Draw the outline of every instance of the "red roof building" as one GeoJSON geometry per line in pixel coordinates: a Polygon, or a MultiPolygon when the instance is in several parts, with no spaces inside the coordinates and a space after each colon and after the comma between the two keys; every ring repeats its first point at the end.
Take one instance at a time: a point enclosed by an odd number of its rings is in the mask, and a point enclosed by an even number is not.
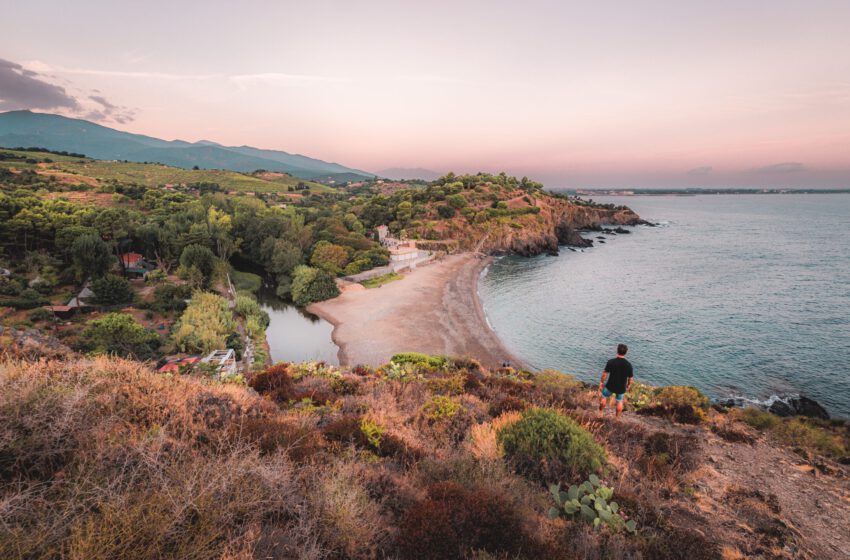
{"type": "Polygon", "coordinates": [[[123,262],[125,267],[133,268],[137,266],[139,262],[143,259],[143,255],[136,253],[126,253],[121,255],[121,259],[123,262]]]}

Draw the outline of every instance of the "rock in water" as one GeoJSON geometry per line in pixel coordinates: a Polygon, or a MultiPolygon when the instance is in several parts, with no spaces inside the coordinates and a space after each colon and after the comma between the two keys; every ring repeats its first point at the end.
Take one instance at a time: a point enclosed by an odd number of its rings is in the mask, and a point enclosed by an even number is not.
{"type": "Polygon", "coordinates": [[[772,403],[767,411],[781,417],[802,416],[812,418],[829,419],[830,417],[827,411],[818,403],[812,399],[804,396],[792,397],[785,400],[777,400],[772,403]]]}

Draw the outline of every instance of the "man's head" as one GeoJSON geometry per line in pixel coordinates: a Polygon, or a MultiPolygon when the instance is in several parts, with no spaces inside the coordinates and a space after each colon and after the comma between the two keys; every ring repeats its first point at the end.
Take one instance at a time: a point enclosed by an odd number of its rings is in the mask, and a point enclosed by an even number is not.
{"type": "Polygon", "coordinates": [[[617,355],[621,356],[625,356],[628,351],[628,349],[627,345],[620,343],[622,344],[618,344],[617,349],[617,355]]]}

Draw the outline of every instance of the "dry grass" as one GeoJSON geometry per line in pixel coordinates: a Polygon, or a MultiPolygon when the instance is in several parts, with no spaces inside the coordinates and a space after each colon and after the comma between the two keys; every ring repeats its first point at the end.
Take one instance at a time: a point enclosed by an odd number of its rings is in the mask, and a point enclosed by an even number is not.
{"type": "MultiPolygon", "coordinates": [[[[496,558],[677,558],[682,549],[706,559],[721,550],[687,527],[708,524],[712,520],[685,513],[690,499],[681,490],[700,469],[700,444],[690,433],[661,419],[635,423],[598,418],[588,391],[574,381],[550,372],[537,383],[487,371],[473,363],[450,360],[445,372],[432,372],[422,379],[392,381],[365,370],[356,376],[330,368],[282,366],[250,380],[260,393],[203,379],[157,376],[146,365],[117,359],[100,358],[29,362],[0,362],[0,559],[213,558],[241,559],[255,558],[408,558],[420,537],[428,544],[413,556],[496,558]],[[554,408],[573,419],[607,450],[610,461],[602,470],[616,490],[619,504],[639,522],[641,537],[592,531],[579,522],[545,518],[551,499],[543,485],[518,473],[504,456],[496,434],[520,420],[524,404],[554,408]],[[502,524],[508,524],[522,542],[505,541],[502,524]],[[302,395],[313,395],[312,404],[301,403],[302,395]],[[443,529],[452,542],[443,547],[443,529]]],[[[748,547],[724,550],[727,557],[780,545],[787,537],[780,518],[753,495],[737,494],[728,498],[754,526],[763,527],[772,537],[753,532],[748,547]]],[[[741,427],[730,417],[710,429],[733,435],[741,427]]]]}

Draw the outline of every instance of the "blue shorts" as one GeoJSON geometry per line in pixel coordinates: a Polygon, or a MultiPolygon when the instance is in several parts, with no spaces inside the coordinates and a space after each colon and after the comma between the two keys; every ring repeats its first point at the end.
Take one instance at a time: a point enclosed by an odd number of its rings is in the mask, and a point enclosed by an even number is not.
{"type": "MultiPolygon", "coordinates": [[[[602,388],[602,396],[605,398],[609,398],[613,393],[606,388],[602,388]]],[[[616,400],[621,402],[624,399],[625,393],[619,393],[621,394],[616,394],[616,400]]]]}

